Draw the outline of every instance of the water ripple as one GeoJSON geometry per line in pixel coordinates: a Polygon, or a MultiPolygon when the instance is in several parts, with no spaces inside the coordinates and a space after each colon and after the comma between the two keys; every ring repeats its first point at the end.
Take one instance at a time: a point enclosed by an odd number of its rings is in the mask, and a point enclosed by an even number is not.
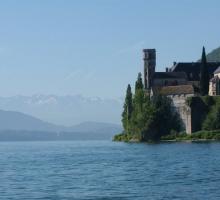
{"type": "Polygon", "coordinates": [[[77,141],[73,142],[24,142],[0,143],[0,199],[20,199],[27,200],[31,199],[72,200],[131,200],[135,199],[139,200],[180,199],[207,199],[212,200],[220,198],[220,192],[219,188],[220,182],[220,143],[204,143],[200,144],[194,143],[158,144],[133,144],[115,143],[108,141],[77,141]]]}

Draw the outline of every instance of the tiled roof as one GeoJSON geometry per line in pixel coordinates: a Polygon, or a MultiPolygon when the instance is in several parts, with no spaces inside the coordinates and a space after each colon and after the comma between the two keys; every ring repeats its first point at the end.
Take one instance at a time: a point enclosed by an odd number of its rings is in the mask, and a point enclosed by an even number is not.
{"type": "Polygon", "coordinates": [[[167,79],[165,78],[170,79],[176,79],[180,78],[187,79],[187,76],[185,72],[155,72],[153,78],[156,79],[167,79]]]}
{"type": "Polygon", "coordinates": [[[156,87],[152,88],[154,94],[169,95],[173,95],[190,94],[194,94],[194,89],[192,85],[179,85],[177,86],[172,86],[156,87]]]}
{"type": "MultiPolygon", "coordinates": [[[[200,79],[200,71],[201,63],[199,62],[193,62],[189,63],[179,62],[180,63],[176,63],[172,68],[171,66],[170,71],[175,72],[185,72],[187,75],[189,81],[199,81],[200,79]]],[[[220,66],[220,62],[207,62],[208,69],[210,77],[211,76],[213,76],[214,71],[220,66]]]]}

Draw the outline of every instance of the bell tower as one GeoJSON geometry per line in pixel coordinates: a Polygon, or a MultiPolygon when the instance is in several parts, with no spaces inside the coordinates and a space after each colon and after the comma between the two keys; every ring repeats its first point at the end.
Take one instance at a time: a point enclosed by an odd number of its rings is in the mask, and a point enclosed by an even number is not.
{"type": "Polygon", "coordinates": [[[155,72],[156,62],[156,50],[154,49],[143,49],[144,57],[143,56],[144,64],[144,86],[146,90],[150,90],[152,86],[153,80],[153,76],[155,72]]]}

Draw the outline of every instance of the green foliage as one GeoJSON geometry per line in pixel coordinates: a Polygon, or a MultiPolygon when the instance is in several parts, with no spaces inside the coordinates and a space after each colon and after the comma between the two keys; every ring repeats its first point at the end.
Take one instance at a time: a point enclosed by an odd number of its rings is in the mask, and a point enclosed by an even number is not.
{"type": "Polygon", "coordinates": [[[207,61],[210,62],[220,62],[220,47],[218,47],[218,48],[213,50],[213,51],[208,54],[207,55],[207,61]]]}
{"type": "Polygon", "coordinates": [[[213,130],[220,129],[220,106],[217,106],[213,107],[211,111],[208,114],[204,122],[203,123],[203,127],[201,127],[205,130],[213,130]]]}
{"type": "MultiPolygon", "coordinates": [[[[213,50],[209,53],[208,53],[206,57],[208,62],[220,62],[220,47],[217,48],[213,50]]],[[[199,62],[202,60],[200,59],[197,61],[199,62]]]]}
{"type": "Polygon", "coordinates": [[[172,133],[173,134],[166,135],[161,137],[162,142],[164,139],[165,141],[170,140],[176,140],[176,135],[172,133]]]}
{"type": "MultiPolygon", "coordinates": [[[[215,130],[220,129],[220,97],[218,96],[203,96],[205,97],[201,97],[201,98],[204,103],[206,107],[205,109],[206,115],[202,123],[202,130],[215,130]]],[[[199,98],[198,96],[197,98],[199,98]]]]}
{"type": "Polygon", "coordinates": [[[132,114],[131,121],[132,132],[137,134],[141,136],[141,133],[144,126],[146,126],[146,123],[151,115],[151,107],[149,97],[146,95],[145,94],[143,89],[137,89],[134,96],[133,102],[133,106],[134,110],[132,114]]]}
{"type": "Polygon", "coordinates": [[[133,109],[132,94],[130,83],[127,88],[125,100],[122,114],[122,121],[123,127],[125,131],[129,132],[129,121],[130,121],[133,109]]]}
{"type": "Polygon", "coordinates": [[[137,142],[141,140],[140,136],[137,134],[133,134],[121,133],[119,134],[118,134],[114,136],[113,141],[117,141],[132,142],[137,142]]]}
{"type": "Polygon", "coordinates": [[[188,104],[191,108],[193,120],[193,125],[196,130],[212,130],[220,129],[220,96],[211,96],[205,95],[207,96],[201,96],[191,97],[187,99],[187,106],[188,104]]]}
{"type": "Polygon", "coordinates": [[[161,140],[164,141],[183,141],[187,140],[196,141],[213,140],[220,140],[220,130],[215,130],[217,131],[200,131],[196,132],[191,135],[188,135],[184,133],[185,134],[178,134],[176,135],[172,134],[165,136],[161,137],[161,140]]]}
{"type": "Polygon", "coordinates": [[[211,106],[215,104],[215,102],[213,96],[207,96],[209,95],[203,97],[203,99],[204,103],[208,106],[210,107],[211,106]]]}
{"type": "Polygon", "coordinates": [[[154,96],[152,100],[153,107],[154,113],[153,111],[153,116],[148,126],[148,130],[144,130],[144,136],[145,140],[159,140],[162,136],[167,135],[171,133],[178,132],[180,131],[180,120],[178,115],[176,111],[172,108],[172,104],[171,99],[165,96],[154,96]]]}
{"type": "Polygon", "coordinates": [[[200,74],[201,74],[200,81],[200,92],[202,96],[207,95],[208,95],[209,87],[209,74],[208,70],[206,56],[205,49],[203,46],[203,51],[202,53],[200,74]]]}
{"type": "Polygon", "coordinates": [[[190,97],[186,99],[186,103],[190,108],[192,105],[193,101],[192,97],[190,97]]]}
{"type": "Polygon", "coordinates": [[[135,87],[135,94],[137,90],[143,90],[143,84],[142,77],[141,73],[138,73],[137,82],[136,80],[135,87]]]}
{"type": "Polygon", "coordinates": [[[130,84],[127,90],[125,99],[124,110],[122,114],[122,121],[124,129],[124,134],[117,136],[116,140],[121,140],[121,139],[126,141],[128,138],[132,138],[136,140],[152,141],[159,140],[161,136],[169,134],[172,131],[178,132],[180,128],[180,123],[179,118],[176,112],[172,108],[171,101],[172,100],[164,96],[158,96],[151,99],[146,93],[144,89],[142,81],[141,75],[139,72],[135,87],[135,93],[132,99],[130,84]]]}

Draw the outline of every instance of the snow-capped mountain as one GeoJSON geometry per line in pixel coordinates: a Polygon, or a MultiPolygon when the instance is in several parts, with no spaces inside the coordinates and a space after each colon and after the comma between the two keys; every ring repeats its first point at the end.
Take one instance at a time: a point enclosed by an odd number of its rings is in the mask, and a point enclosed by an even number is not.
{"type": "Polygon", "coordinates": [[[17,95],[19,96],[5,97],[0,97],[0,109],[5,110],[16,111],[31,115],[38,118],[51,123],[61,125],[70,126],[86,121],[97,121],[115,123],[119,124],[121,115],[123,99],[104,99],[97,97],[85,97],[78,95],[57,96],[55,95],[43,95],[23,96],[17,95]]]}

